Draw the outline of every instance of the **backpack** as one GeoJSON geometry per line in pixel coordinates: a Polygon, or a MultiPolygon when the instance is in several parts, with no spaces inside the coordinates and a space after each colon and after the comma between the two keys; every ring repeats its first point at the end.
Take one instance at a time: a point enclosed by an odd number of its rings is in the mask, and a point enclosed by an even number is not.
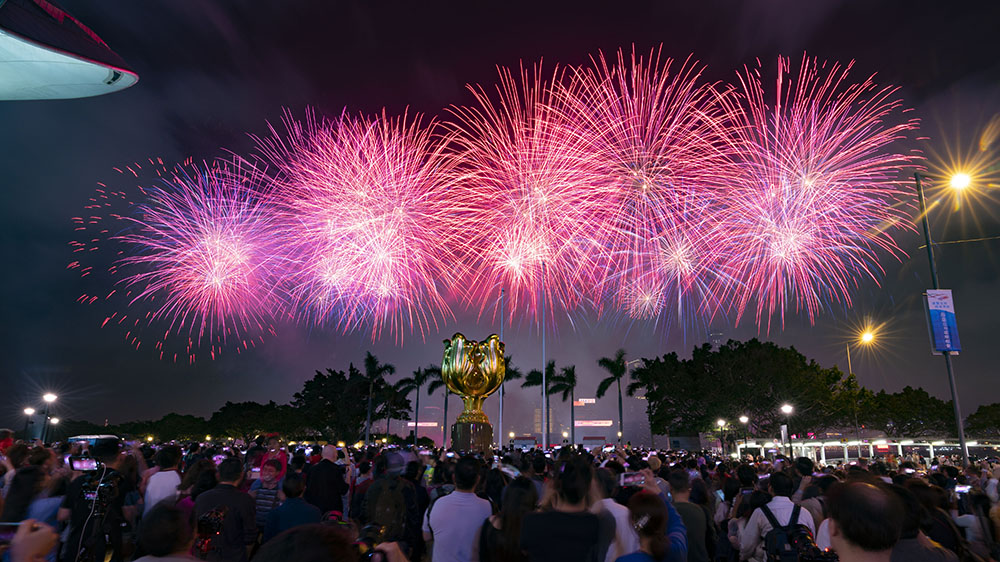
{"type": "Polygon", "coordinates": [[[764,535],[764,548],[767,559],[771,562],[787,562],[837,560],[836,554],[819,549],[808,526],[798,523],[801,507],[796,504],[793,508],[788,525],[782,527],[766,505],[760,508],[773,528],[764,535]]]}
{"type": "Polygon", "coordinates": [[[407,514],[406,502],[403,492],[403,482],[398,478],[384,479],[378,489],[369,488],[368,493],[370,502],[372,492],[377,492],[373,502],[369,503],[367,516],[369,523],[382,527],[381,535],[385,541],[399,540],[405,537],[407,514]]]}

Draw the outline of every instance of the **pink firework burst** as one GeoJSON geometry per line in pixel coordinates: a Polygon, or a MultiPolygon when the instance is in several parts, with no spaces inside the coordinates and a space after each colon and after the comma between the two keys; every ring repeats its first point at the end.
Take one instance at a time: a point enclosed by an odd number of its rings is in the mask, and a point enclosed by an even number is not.
{"type": "Polygon", "coordinates": [[[602,222],[592,230],[603,253],[603,282],[596,284],[598,301],[615,304],[632,318],[658,317],[667,312],[682,323],[685,316],[711,318],[721,306],[720,299],[730,282],[724,268],[728,244],[716,211],[739,170],[733,164],[719,125],[724,113],[716,91],[701,82],[701,67],[690,59],[679,65],[654,50],[645,59],[633,51],[628,61],[621,49],[613,62],[598,54],[589,66],[576,71],[567,87],[557,88],[569,123],[587,152],[595,154],[611,183],[612,195],[603,201],[602,222]]]}
{"type": "Polygon", "coordinates": [[[594,153],[587,150],[587,144],[569,128],[565,112],[556,106],[563,100],[553,95],[552,85],[565,77],[557,68],[547,80],[538,64],[531,72],[522,67],[519,76],[502,67],[494,96],[479,86],[469,87],[477,102],[475,107],[451,107],[454,120],[450,125],[457,133],[458,159],[463,165],[463,199],[470,203],[465,238],[469,250],[463,261],[468,264],[465,300],[480,303],[480,311],[495,302],[500,289],[506,289],[508,310],[501,313],[525,312],[538,321],[543,303],[550,310],[572,311],[585,302],[587,288],[596,284],[598,250],[593,228],[607,208],[605,202],[613,193],[594,153]]]}
{"type": "MultiPolygon", "coordinates": [[[[256,171],[236,164],[179,168],[155,187],[143,189],[147,200],[123,219],[123,230],[111,239],[124,245],[123,256],[116,263],[112,272],[121,278],[116,285],[125,293],[129,308],[146,310],[132,313],[134,323],[145,321],[154,332],[162,334],[155,345],[163,356],[169,354],[167,344],[174,340],[180,342],[190,362],[194,361],[199,349],[206,348],[213,359],[228,342],[244,349],[266,332],[273,332],[270,321],[278,300],[273,275],[279,259],[274,252],[270,215],[258,189],[260,177],[256,171]]],[[[116,321],[125,322],[124,314],[116,321]]]]}
{"type": "Polygon", "coordinates": [[[896,227],[908,225],[905,204],[913,197],[896,185],[903,167],[913,165],[916,157],[899,152],[893,145],[917,128],[917,122],[900,117],[904,109],[894,87],[876,85],[873,76],[856,83],[847,79],[852,63],[844,66],[804,56],[797,74],[792,75],[789,58],[778,58],[774,105],[768,105],[759,66],[740,75],[739,96],[719,98],[732,117],[726,128],[743,169],[742,177],[727,194],[727,234],[740,250],[731,266],[743,283],[732,298],[739,319],[751,301],[756,300],[756,320],[759,327],[778,313],[783,327],[786,309],[793,305],[796,311],[805,311],[812,322],[826,302],[841,301],[850,304],[851,290],[864,278],[878,279],[883,272],[878,261],[879,250],[894,255],[902,254],[890,232],[896,227]]]}
{"type": "Polygon", "coordinates": [[[287,133],[258,141],[262,154],[277,169],[274,205],[279,212],[281,251],[290,258],[286,274],[290,299],[296,316],[322,324],[330,323],[345,331],[368,325],[374,340],[387,327],[401,342],[403,331],[419,331],[422,335],[439,320],[452,315],[438,284],[447,284],[455,265],[451,252],[461,244],[459,218],[463,211],[463,201],[452,192],[455,188],[452,159],[444,153],[448,140],[439,136],[435,122],[424,124],[421,118],[389,117],[384,112],[376,118],[342,116],[334,121],[318,120],[311,114],[303,123],[286,116],[284,122],[287,133]]]}

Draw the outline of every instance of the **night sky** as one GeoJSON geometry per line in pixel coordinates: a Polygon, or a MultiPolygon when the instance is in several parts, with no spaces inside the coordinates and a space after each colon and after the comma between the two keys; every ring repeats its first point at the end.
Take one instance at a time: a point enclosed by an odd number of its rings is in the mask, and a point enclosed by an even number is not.
{"type": "MultiPolygon", "coordinates": [[[[99,327],[109,308],[74,302],[85,288],[77,273],[69,270],[72,217],[80,214],[99,181],[120,188],[134,188],[112,169],[159,156],[166,162],[199,161],[253,149],[248,134],[266,134],[267,123],[280,120],[284,107],[299,115],[310,105],[323,114],[417,111],[443,117],[446,105],[472,103],[465,83],[493,84],[497,65],[517,66],[520,61],[583,65],[591,54],[633,45],[642,53],[663,43],[665,55],[684,60],[690,53],[707,65],[707,80],[728,80],[759,57],[770,71],[779,53],[800,60],[803,50],[822,59],[857,62],[853,75],[858,81],[877,71],[877,82],[897,84],[930,140],[910,143],[938,163],[951,153],[978,148],[984,128],[1000,111],[1000,3],[779,1],[583,3],[531,2],[184,2],[107,0],[66,2],[62,6],[95,31],[139,73],[139,84],[120,93],[78,100],[0,103],[1,263],[0,426],[20,427],[24,406],[38,406],[43,391],[60,394],[56,415],[99,422],[155,418],[172,411],[206,416],[229,399],[286,402],[316,370],[360,363],[366,349],[397,367],[397,378],[441,358],[442,340],[458,330],[477,340],[498,329],[495,324],[456,309],[458,319],[425,338],[408,334],[404,343],[289,325],[251,351],[191,365],[160,362],[150,350],[131,350],[118,329],[99,327]]],[[[899,244],[909,255],[881,257],[886,271],[880,284],[865,280],[855,292],[854,308],[833,304],[811,325],[804,316],[791,316],[784,327],[758,332],[752,318],[716,320],[726,339],[763,338],[794,347],[824,365],[846,368],[845,343],[865,316],[885,325],[877,350],[856,352],[854,369],[864,386],[895,391],[906,385],[921,386],[944,400],[950,397],[942,358],[931,356],[920,296],[932,284],[918,232],[897,231],[899,244]]],[[[942,246],[938,264],[943,288],[954,288],[963,350],[955,362],[963,414],[1000,399],[1000,283],[997,241],[942,246]]],[[[577,397],[591,397],[602,374],[595,361],[623,346],[631,359],[678,351],[683,355],[706,340],[705,328],[671,329],[584,315],[562,320],[558,332],[549,336],[549,355],[559,367],[574,363],[582,383],[577,397]]],[[[936,208],[931,226],[938,241],[1000,235],[1000,197],[952,213],[950,207],[936,208]]],[[[508,327],[505,340],[514,363],[526,371],[542,364],[538,332],[525,324],[508,327]]],[[[518,433],[528,431],[538,392],[511,388],[509,417],[518,433]]],[[[614,400],[578,410],[578,419],[612,419],[614,400]]],[[[635,401],[625,429],[640,434],[641,407],[635,401]]],[[[568,424],[567,407],[553,399],[555,421],[568,424]]],[[[421,417],[438,421],[440,412],[427,407],[421,417]]],[[[495,422],[496,399],[491,397],[485,410],[495,422]]],[[[440,398],[422,399],[422,405],[440,406],[440,398]]],[[[453,399],[451,415],[461,410],[453,399]]]]}

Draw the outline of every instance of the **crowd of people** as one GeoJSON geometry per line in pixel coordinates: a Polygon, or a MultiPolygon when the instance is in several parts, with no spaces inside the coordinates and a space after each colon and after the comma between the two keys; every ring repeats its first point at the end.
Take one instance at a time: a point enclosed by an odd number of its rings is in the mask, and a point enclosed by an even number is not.
{"type": "Polygon", "coordinates": [[[2,458],[0,531],[6,531],[4,561],[168,561],[202,559],[230,562],[350,561],[371,559],[392,562],[527,562],[546,561],[623,562],[791,562],[795,561],[1000,562],[996,540],[1000,527],[999,466],[984,459],[964,469],[951,459],[891,458],[818,467],[810,458],[730,459],[704,452],[652,451],[611,446],[591,451],[566,446],[549,451],[508,449],[473,455],[440,450],[380,446],[359,450],[328,445],[284,445],[276,434],[251,443],[130,443],[111,438],[48,445],[7,441],[0,435],[2,458]]]}

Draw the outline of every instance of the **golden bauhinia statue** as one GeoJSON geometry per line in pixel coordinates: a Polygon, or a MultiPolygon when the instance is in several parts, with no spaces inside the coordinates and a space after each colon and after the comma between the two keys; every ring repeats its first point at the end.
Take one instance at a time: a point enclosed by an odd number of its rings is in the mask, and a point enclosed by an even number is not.
{"type": "Polygon", "coordinates": [[[463,334],[457,333],[449,340],[444,340],[445,349],[441,368],[442,378],[450,391],[460,396],[463,402],[464,410],[458,417],[452,429],[452,447],[458,450],[477,451],[488,450],[492,442],[492,427],[482,407],[485,398],[497,390],[503,381],[505,376],[504,345],[495,333],[481,342],[466,339],[463,334]]]}

